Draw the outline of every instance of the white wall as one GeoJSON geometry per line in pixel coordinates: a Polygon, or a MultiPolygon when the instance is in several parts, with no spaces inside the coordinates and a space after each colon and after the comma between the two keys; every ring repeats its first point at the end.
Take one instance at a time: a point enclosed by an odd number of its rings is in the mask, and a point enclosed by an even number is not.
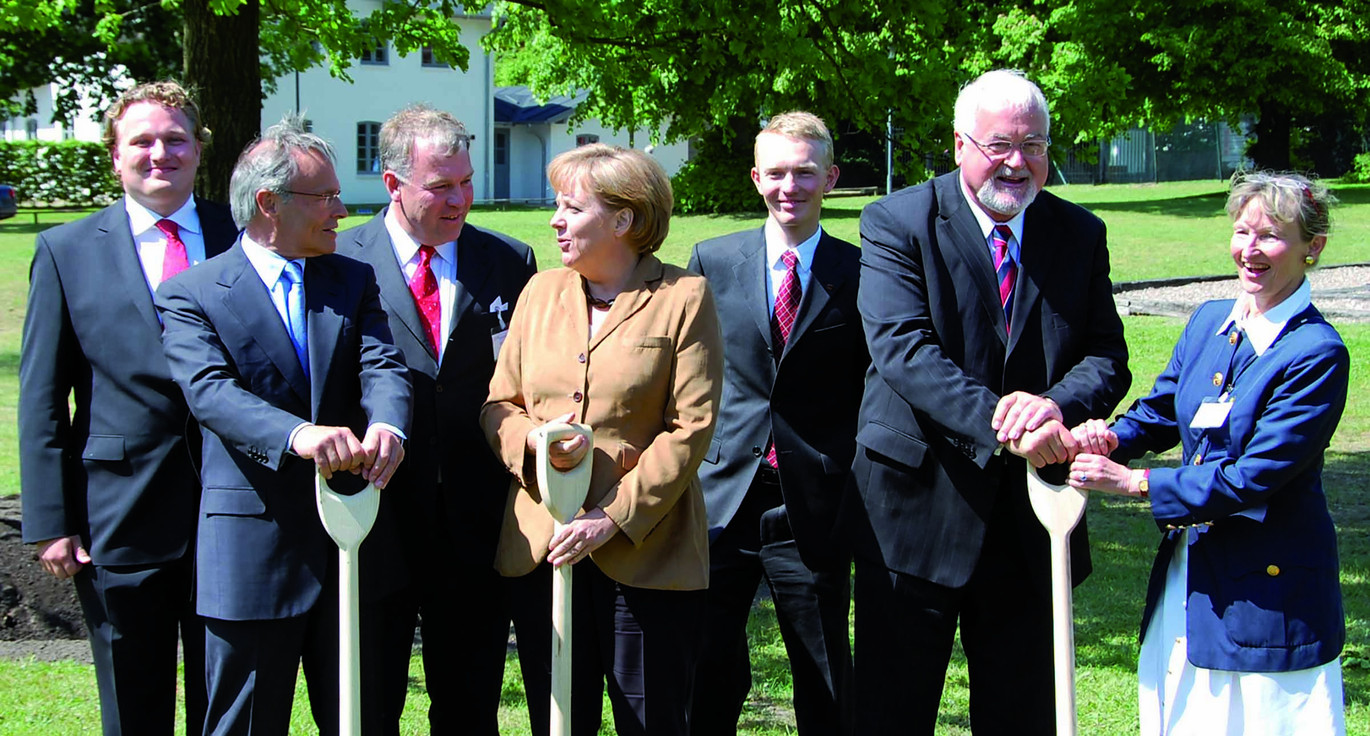
{"type": "Polygon", "coordinates": [[[596,121],[587,121],[573,129],[564,123],[517,125],[511,127],[510,199],[551,200],[555,195],[546,181],[545,173],[546,165],[556,155],[576,147],[577,136],[585,134],[598,135],[600,143],[645,150],[651,147],[648,153],[661,163],[667,174],[673,176],[688,157],[688,142],[682,141],[669,145],[651,146],[649,131],[639,130],[631,147],[627,131],[614,132],[605,128],[596,121]]]}
{"type": "Polygon", "coordinates": [[[628,131],[613,131],[606,128],[597,121],[585,121],[573,129],[564,124],[553,124],[552,129],[552,156],[576,147],[576,136],[586,134],[598,135],[600,143],[645,150],[661,164],[668,175],[673,176],[688,158],[688,142],[684,140],[672,144],[652,146],[650,130],[642,129],[637,131],[630,147],[628,131]]]}
{"type": "MultiPolygon", "coordinates": [[[[27,121],[31,119],[36,120],[38,128],[36,140],[59,141],[65,139],[64,125],[51,122],[53,107],[55,84],[32,88],[38,111],[32,115],[9,119],[0,139],[8,141],[20,141],[29,139],[26,130],[27,121]]],[[[88,104],[83,104],[81,110],[75,117],[73,128],[73,137],[78,140],[95,141],[101,138],[100,114],[92,109],[88,104]]]]}
{"type": "MultiPolygon", "coordinates": [[[[471,51],[467,72],[445,67],[423,67],[419,51],[401,59],[391,45],[388,65],[370,65],[355,61],[348,71],[354,81],[353,85],[330,76],[325,65],[298,74],[299,105],[313,126],[313,131],[333,143],[338,157],[337,170],[345,203],[383,203],[388,199],[380,174],[357,172],[357,123],[367,121],[382,123],[403,106],[420,101],[449,112],[461,120],[475,137],[471,149],[475,174],[474,187],[476,200],[486,199],[493,188],[491,151],[493,143],[493,67],[490,57],[482,53],[478,40],[491,29],[489,18],[459,17],[462,43],[471,51]]],[[[284,113],[295,109],[296,80],[293,74],[277,79],[277,91],[263,102],[262,128],[278,122],[284,113]]],[[[369,13],[377,2],[355,2],[350,4],[357,13],[369,13]]]]}

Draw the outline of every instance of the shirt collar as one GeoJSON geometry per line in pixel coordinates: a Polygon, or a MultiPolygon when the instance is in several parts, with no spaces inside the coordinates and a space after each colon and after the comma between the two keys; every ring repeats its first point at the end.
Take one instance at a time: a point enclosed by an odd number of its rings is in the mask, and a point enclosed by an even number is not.
{"type": "MultiPolygon", "coordinates": [[[[823,234],[823,230],[820,224],[814,234],[793,248],[798,258],[797,272],[806,272],[811,269],[817,245],[823,234]]],[[[783,253],[790,249],[777,237],[773,237],[771,233],[770,220],[763,230],[766,247],[767,263],[768,268],[774,269],[779,267],[783,253]]]]}
{"type": "MultiPolygon", "coordinates": [[[[136,237],[153,228],[157,222],[164,218],[136,201],[132,197],[124,196],[125,208],[129,221],[132,234],[136,237]]],[[[175,222],[180,230],[196,233],[201,233],[200,223],[195,205],[195,200],[192,195],[181,207],[166,218],[175,222]]]]}
{"type": "Polygon", "coordinates": [[[1009,252],[1015,262],[1021,264],[1021,247],[1023,240],[1024,219],[1026,208],[1015,215],[1006,222],[1000,222],[993,220],[975,198],[958,169],[958,179],[963,198],[979,225],[983,237],[988,245],[991,232],[997,226],[1006,226],[1011,230],[1013,237],[1009,244],[1009,252]]]}
{"type": "Polygon", "coordinates": [[[1224,334],[1234,325],[1245,333],[1258,356],[1263,354],[1275,341],[1283,330],[1288,321],[1311,306],[1311,287],[1306,277],[1296,291],[1276,306],[1259,315],[1250,315],[1250,296],[1244,295],[1236,300],[1228,317],[1215,334],[1224,334]]]}
{"type": "MultiPolygon", "coordinates": [[[[396,206],[389,206],[386,211],[384,223],[401,265],[405,264],[414,259],[421,245],[400,225],[396,206]]],[[[453,240],[448,242],[434,245],[435,252],[440,257],[450,262],[455,262],[454,255],[455,244],[453,240]]]]}
{"type": "MultiPolygon", "coordinates": [[[[257,243],[244,231],[241,238],[241,243],[246,257],[263,282],[268,288],[272,288],[278,281],[288,259],[273,251],[257,243]]],[[[303,270],[305,259],[293,259],[303,270]]]]}

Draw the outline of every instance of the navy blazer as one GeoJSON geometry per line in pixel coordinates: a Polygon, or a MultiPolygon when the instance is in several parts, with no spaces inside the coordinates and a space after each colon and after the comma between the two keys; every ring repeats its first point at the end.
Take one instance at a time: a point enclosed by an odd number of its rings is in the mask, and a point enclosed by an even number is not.
{"type": "Polygon", "coordinates": [[[1152,469],[1149,482],[1152,515],[1165,533],[1153,567],[1142,623],[1143,636],[1159,597],[1180,527],[1198,527],[1189,549],[1187,605],[1188,657],[1198,667],[1249,672],[1290,671],[1324,664],[1340,654],[1345,635],[1335,535],[1321,483],[1323,456],[1345,407],[1349,376],[1349,354],[1337,333],[1312,306],[1290,320],[1271,347],[1258,359],[1245,338],[1232,345],[1228,332],[1218,333],[1234,304],[1231,300],[1205,303],[1194,313],[1150,395],[1137,401],[1113,426],[1121,444],[1112,459],[1124,462],[1182,444],[1182,466],[1152,469]],[[1206,431],[1190,425],[1200,404],[1217,398],[1230,374],[1235,375],[1226,424],[1206,431]],[[1262,520],[1233,514],[1253,510],[1262,520]]]}
{"type": "MultiPolygon", "coordinates": [[[[478,420],[496,364],[491,337],[507,329],[518,297],[537,267],[532,250],[520,241],[466,223],[457,242],[457,274],[453,312],[442,365],[438,365],[385,225],[385,209],[366,223],[339,235],[339,253],[370,264],[374,269],[394,340],[408,367],[413,390],[413,421],[407,456],[388,486],[397,492],[383,495],[382,513],[400,520],[425,519],[434,527],[448,530],[440,545],[454,557],[492,567],[508,489],[509,474],[486,442],[478,420]],[[440,478],[449,497],[440,505],[437,496],[440,478]]],[[[415,569],[428,570],[435,561],[425,560],[415,569]]]]}
{"type": "Polygon", "coordinates": [[[163,343],[173,376],[185,392],[192,413],[205,430],[202,471],[203,490],[197,540],[197,612],[223,620],[275,619],[302,615],[317,601],[336,549],[317,516],[313,491],[314,463],[287,452],[288,435],[301,421],[352,428],[360,439],[370,423],[388,423],[404,431],[409,425],[410,395],[407,372],[393,344],[371,266],[335,254],[307,258],[304,273],[310,377],[306,378],[284,325],[263,283],[238,243],[231,250],[164,283],[157,291],[157,306],[165,325],[163,343]]]}
{"type": "Polygon", "coordinates": [[[855,450],[856,421],[869,360],[856,303],[860,261],[860,249],[824,232],[815,250],[810,283],[803,293],[797,320],[780,356],[775,356],[772,336],[764,227],[704,241],[693,250],[688,269],[707,277],[715,298],[723,333],[725,371],[722,403],[712,445],[699,471],[708,516],[710,541],[718,537],[736,514],[765,455],[768,440],[774,436],[782,494],[793,533],[804,563],[813,569],[832,556],[834,526],[855,450]]]}
{"type": "MultiPolygon", "coordinates": [[[[1022,520],[1021,536],[1042,542],[1019,547],[1040,557],[1042,569],[1047,569],[1049,545],[1027,501],[1025,461],[1000,449],[991,422],[999,397],[1018,390],[1049,397],[1059,405],[1067,426],[1111,412],[1131,384],[1122,324],[1113,302],[1104,223],[1082,208],[1042,190],[1025,212],[1023,244],[1011,335],[1007,332],[987,243],[954,171],[926,183],[896,192],[867,206],[861,215],[862,268],[858,302],[872,361],[860,414],[854,477],[858,496],[847,505],[856,553],[894,570],[953,588],[966,584],[980,557],[987,522],[998,504],[1010,504],[1009,514],[1022,520]]],[[[1072,533],[1072,561],[1076,583],[1089,572],[1089,558],[1084,521],[1072,533]]]]}
{"type": "MultiPolygon", "coordinates": [[[[147,565],[184,557],[194,533],[199,490],[192,458],[200,443],[182,395],[173,382],[161,346],[161,329],[122,199],[101,211],[39,234],[30,274],[30,288],[23,330],[18,411],[24,541],[29,543],[78,534],[97,565],[147,565]],[[67,403],[74,392],[75,413],[67,403]]],[[[226,207],[196,198],[207,257],[230,248],[238,232],[226,207]]]]}

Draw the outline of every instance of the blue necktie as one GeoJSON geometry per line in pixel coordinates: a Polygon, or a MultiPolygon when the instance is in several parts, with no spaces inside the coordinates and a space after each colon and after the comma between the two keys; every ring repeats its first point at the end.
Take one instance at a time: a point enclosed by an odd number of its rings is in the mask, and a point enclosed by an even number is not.
{"type": "Polygon", "coordinates": [[[1011,331],[1011,324],[1013,307],[1012,294],[1017,276],[1017,267],[1009,251],[1009,242],[1012,237],[1012,231],[1006,226],[997,226],[992,232],[991,237],[994,248],[994,263],[1000,299],[1006,322],[1006,330],[1011,331]]]}
{"type": "Polygon", "coordinates": [[[284,288],[287,317],[287,329],[290,334],[295,351],[307,378],[310,374],[307,346],[306,325],[304,303],[302,266],[298,263],[288,260],[279,278],[284,288]]]}

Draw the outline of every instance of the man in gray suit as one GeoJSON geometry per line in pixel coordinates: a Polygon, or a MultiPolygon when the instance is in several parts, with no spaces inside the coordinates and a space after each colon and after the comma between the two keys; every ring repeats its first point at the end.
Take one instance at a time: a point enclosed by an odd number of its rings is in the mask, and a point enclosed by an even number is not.
{"type": "Polygon", "coordinates": [[[368,686],[362,700],[370,733],[397,734],[406,695],[415,622],[421,622],[429,726],[433,734],[498,734],[498,713],[510,619],[503,583],[492,564],[507,493],[508,475],[485,441],[478,420],[513,307],[536,266],[531,248],[519,241],[466,222],[473,198],[473,170],[465,126],[447,113],[417,104],[395,114],[380,130],[380,153],[391,204],[371,221],[344,234],[338,251],[373,266],[394,338],[408,367],[414,393],[411,451],[382,502],[381,520],[404,532],[403,539],[383,533],[370,542],[374,561],[400,565],[386,574],[407,572],[408,585],[388,595],[375,595],[378,629],[362,655],[368,686]]]}
{"type": "Polygon", "coordinates": [[[192,550],[199,486],[192,460],[200,442],[160,348],[161,325],[154,311],[152,291],[166,278],[229,248],[237,232],[226,207],[191,196],[202,146],[210,139],[195,102],[174,81],[139,85],[122,94],[105,116],[104,138],[125,198],[93,215],[40,233],[33,261],[20,364],[19,432],[24,540],[37,545],[40,564],[57,578],[73,579],[90,636],[105,734],[169,734],[174,730],[178,632],[185,652],[185,704],[189,731],[198,733],[205,703],[201,661],[203,631],[191,601],[192,550]]]}
{"type": "Polygon", "coordinates": [[[407,375],[391,337],[371,266],[334,254],[337,222],[344,215],[330,146],[289,117],[247,148],[235,166],[230,187],[234,217],[246,230],[231,250],[161,285],[156,304],[165,324],[163,341],[173,377],[185,392],[191,411],[206,431],[201,472],[203,488],[196,553],[197,611],[205,617],[208,705],[204,734],[286,734],[298,669],[303,660],[314,719],[323,735],[338,731],[338,660],[337,551],[317,515],[313,490],[315,472],[329,479],[351,471],[383,489],[401,460],[411,400],[407,375]]]}
{"type": "Polygon", "coordinates": [[[724,328],[725,369],[723,398],[713,445],[699,471],[710,527],[710,581],[704,650],[697,672],[691,719],[691,732],[705,736],[734,733],[751,681],[745,623],[761,579],[769,586],[793,673],[796,724],[801,735],[840,734],[848,729],[851,660],[848,633],[850,555],[834,538],[834,524],[855,448],[855,426],[868,358],[856,304],[860,255],[857,248],[824,232],[819,223],[823,197],[838,181],[830,134],[820,118],[802,111],[775,116],[757,137],[751,177],[769,212],[764,226],[697,244],[688,268],[708,278],[724,328]]]}

